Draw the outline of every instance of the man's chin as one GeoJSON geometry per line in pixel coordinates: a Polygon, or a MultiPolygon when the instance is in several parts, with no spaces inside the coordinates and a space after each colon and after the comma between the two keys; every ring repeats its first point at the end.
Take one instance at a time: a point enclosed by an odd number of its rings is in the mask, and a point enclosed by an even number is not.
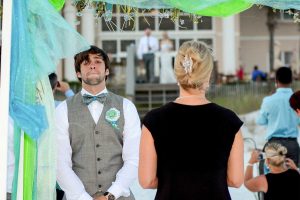
{"type": "Polygon", "coordinates": [[[83,80],[84,83],[88,85],[95,86],[93,85],[98,85],[104,80],[98,79],[89,79],[87,80],[83,80]]]}

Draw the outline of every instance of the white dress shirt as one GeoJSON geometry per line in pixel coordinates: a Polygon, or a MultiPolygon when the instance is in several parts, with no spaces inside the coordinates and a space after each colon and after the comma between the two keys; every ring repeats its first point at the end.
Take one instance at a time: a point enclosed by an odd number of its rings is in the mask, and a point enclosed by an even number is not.
{"type": "MultiPolygon", "coordinates": [[[[117,198],[124,196],[126,197],[130,195],[129,187],[137,177],[138,162],[139,156],[139,145],[141,132],[140,121],[137,111],[133,103],[127,99],[124,98],[123,102],[124,118],[125,122],[123,136],[123,144],[122,157],[124,164],[122,168],[118,171],[115,181],[107,191],[113,194],[117,198]]],[[[65,193],[68,200],[91,200],[93,199],[86,191],[83,184],[72,168],[72,151],[70,143],[68,130],[69,126],[68,121],[68,113],[66,100],[56,108],[56,119],[58,151],[57,170],[57,180],[60,186],[65,193]]],[[[103,104],[97,101],[94,101],[87,106],[96,124],[97,123],[103,109],[103,104]]],[[[82,89],[81,94],[90,94],[86,90],[82,89]]],[[[108,93],[106,88],[98,94],[108,93]]]]}
{"type": "Polygon", "coordinates": [[[143,54],[150,53],[154,53],[159,50],[159,46],[158,39],[152,36],[146,37],[148,36],[144,36],[140,39],[139,44],[139,45],[137,53],[138,59],[142,59],[143,54]],[[150,46],[150,49],[147,47],[150,46]]]}

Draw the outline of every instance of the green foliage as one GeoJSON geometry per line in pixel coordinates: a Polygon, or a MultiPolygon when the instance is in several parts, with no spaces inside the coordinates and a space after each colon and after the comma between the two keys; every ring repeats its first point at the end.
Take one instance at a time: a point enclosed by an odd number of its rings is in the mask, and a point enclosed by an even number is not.
{"type": "Polygon", "coordinates": [[[243,114],[251,112],[257,110],[259,111],[262,100],[265,96],[266,95],[243,95],[245,96],[241,96],[221,97],[217,97],[210,99],[213,102],[232,110],[236,113],[239,114],[243,114]]]}

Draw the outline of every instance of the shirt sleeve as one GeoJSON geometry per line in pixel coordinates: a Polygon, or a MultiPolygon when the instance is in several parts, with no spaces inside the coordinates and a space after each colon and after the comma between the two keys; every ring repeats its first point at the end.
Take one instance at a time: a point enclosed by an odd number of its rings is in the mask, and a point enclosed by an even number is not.
{"type": "Polygon", "coordinates": [[[141,132],[140,123],[140,119],[137,111],[133,103],[126,99],[124,99],[123,104],[125,123],[123,135],[123,146],[122,157],[124,164],[122,168],[118,172],[116,176],[116,180],[108,190],[108,192],[112,193],[117,199],[121,196],[128,197],[130,194],[129,186],[135,181],[137,177],[139,156],[139,147],[141,132]]]}
{"type": "Polygon", "coordinates": [[[266,109],[266,105],[265,100],[263,100],[259,113],[258,117],[256,121],[257,124],[262,125],[267,125],[268,123],[268,113],[266,109]]]}
{"type": "Polygon", "coordinates": [[[66,98],[71,97],[75,95],[73,91],[71,90],[73,89],[68,89],[65,93],[65,97],[68,97],[66,98]]]}
{"type": "Polygon", "coordinates": [[[62,190],[64,191],[68,200],[92,200],[93,198],[86,192],[83,184],[79,178],[75,173],[72,168],[72,162],[71,158],[72,154],[72,149],[70,143],[68,128],[69,128],[68,121],[68,117],[67,104],[65,100],[57,107],[55,112],[56,118],[56,123],[57,149],[57,181],[62,190]]]}
{"type": "Polygon", "coordinates": [[[232,135],[237,135],[235,134],[239,131],[243,124],[243,120],[242,122],[239,117],[232,111],[229,111],[227,114],[227,122],[229,123],[227,123],[229,131],[232,135]]]}

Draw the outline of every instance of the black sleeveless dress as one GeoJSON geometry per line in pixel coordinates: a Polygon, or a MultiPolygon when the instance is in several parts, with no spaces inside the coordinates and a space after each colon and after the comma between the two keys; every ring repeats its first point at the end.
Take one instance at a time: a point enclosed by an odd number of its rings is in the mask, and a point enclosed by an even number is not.
{"type": "Polygon", "coordinates": [[[265,192],[264,199],[265,200],[300,200],[300,174],[295,170],[290,169],[282,173],[276,174],[266,174],[266,178],[268,183],[268,190],[266,194],[265,192]]]}
{"type": "Polygon", "coordinates": [[[243,123],[234,112],[213,103],[193,106],[180,104],[172,102],[160,108],[150,111],[143,120],[143,124],[146,126],[153,136],[158,159],[157,164],[158,187],[155,199],[158,200],[227,200],[231,199],[228,189],[226,177],[227,175],[227,164],[231,148],[236,134],[243,123]]]}

